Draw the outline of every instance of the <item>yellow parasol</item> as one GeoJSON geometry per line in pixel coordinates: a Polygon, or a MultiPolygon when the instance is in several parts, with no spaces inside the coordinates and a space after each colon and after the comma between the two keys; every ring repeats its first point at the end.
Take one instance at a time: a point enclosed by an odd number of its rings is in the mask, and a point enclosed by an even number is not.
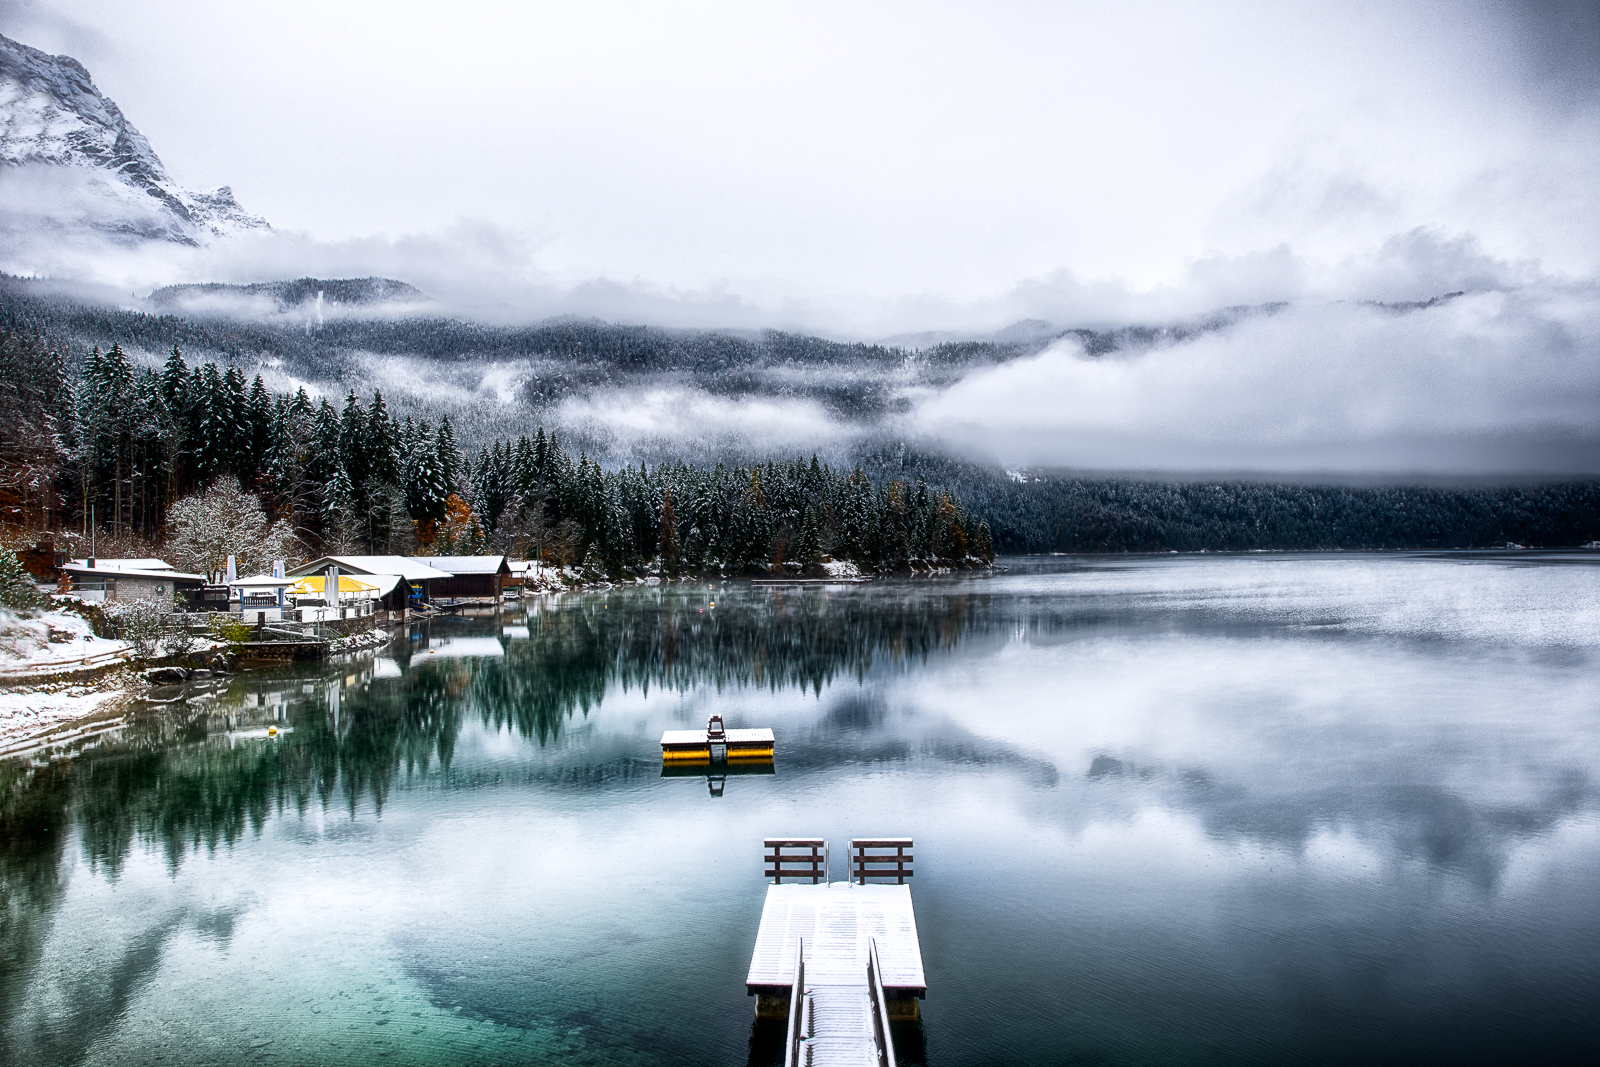
{"type": "MultiPolygon", "coordinates": [[[[302,578],[288,591],[290,595],[301,596],[321,596],[325,590],[325,575],[313,575],[302,578]]],[[[340,595],[377,592],[378,587],[341,574],[338,578],[338,591],[340,595]]]]}

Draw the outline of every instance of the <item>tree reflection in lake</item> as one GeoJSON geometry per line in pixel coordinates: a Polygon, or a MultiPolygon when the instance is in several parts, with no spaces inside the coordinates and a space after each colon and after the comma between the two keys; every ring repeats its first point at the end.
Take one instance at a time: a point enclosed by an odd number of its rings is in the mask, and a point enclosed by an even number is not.
{"type": "MultiPolygon", "coordinates": [[[[560,737],[565,722],[600,705],[609,689],[800,688],[819,693],[841,676],[862,677],[876,666],[921,662],[934,650],[952,648],[984,609],[981,595],[964,591],[932,600],[880,595],[865,612],[857,596],[674,587],[647,596],[567,597],[532,606],[525,619],[527,635],[471,647],[497,655],[453,656],[452,642],[499,634],[507,614],[441,621],[379,655],[327,666],[251,673],[235,677],[196,703],[157,706],[128,727],[59,760],[0,762],[0,893],[5,921],[0,936],[0,1010],[14,1004],[62,893],[58,877],[66,841],[74,837],[90,868],[115,879],[136,844],[154,845],[175,872],[191,851],[229,847],[285,811],[303,815],[314,807],[353,812],[364,800],[380,813],[398,777],[448,765],[467,717],[545,745],[560,737]]],[[[603,765],[568,769],[565,779],[614,776],[603,765]]]]}
{"type": "Polygon", "coordinates": [[[509,727],[542,743],[558,736],[565,719],[598,705],[611,684],[648,693],[652,687],[686,692],[697,686],[809,689],[818,694],[842,675],[862,677],[876,664],[924,661],[932,650],[952,648],[984,608],[982,595],[963,592],[931,599],[876,596],[869,610],[859,610],[861,597],[850,592],[726,590],[721,610],[714,607],[716,591],[668,586],[653,596],[578,597],[535,606],[527,621],[528,638],[507,641],[503,655],[467,661],[471,699],[486,724],[509,727]]]}
{"type": "Polygon", "coordinates": [[[192,691],[69,758],[0,763],[1,1058],[5,1063],[232,1062],[269,1056],[357,1063],[389,1049],[403,1062],[729,1063],[771,1058],[752,1028],[741,981],[762,899],[758,841],[769,834],[906,834],[918,840],[917,914],[931,983],[925,1017],[901,1051],[947,1063],[1158,1062],[1500,1059],[1581,1062],[1600,1042],[1582,1007],[1599,994],[1600,902],[1585,889],[1598,865],[1600,568],[1519,556],[1513,564],[1466,557],[1017,561],[1009,575],[818,589],[669,586],[567,596],[426,624],[374,657],[243,675],[192,691]],[[655,742],[662,729],[701,725],[709,712],[778,732],[776,775],[663,775],[655,742]],[[244,1002],[271,1028],[234,1018],[244,1002]]]}

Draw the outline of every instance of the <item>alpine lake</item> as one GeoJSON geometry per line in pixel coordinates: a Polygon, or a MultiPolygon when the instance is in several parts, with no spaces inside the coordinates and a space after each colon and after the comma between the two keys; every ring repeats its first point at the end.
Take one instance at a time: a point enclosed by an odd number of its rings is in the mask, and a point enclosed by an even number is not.
{"type": "Polygon", "coordinates": [[[321,664],[253,671],[153,693],[130,723],[77,744],[0,763],[0,1061],[12,1067],[151,1064],[502,1064],[763,1065],[783,1062],[782,1023],[757,1022],[743,986],[764,898],[762,838],[799,835],[830,840],[836,879],[850,837],[914,837],[912,891],[929,989],[918,1021],[894,1024],[901,1065],[1600,1063],[1600,552],[1013,558],[993,573],[788,588],[691,581],[544,597],[414,626],[386,648],[321,664]],[[700,729],[714,713],[732,727],[771,727],[778,741],[769,773],[664,772],[658,741],[664,729],[700,729]]]}

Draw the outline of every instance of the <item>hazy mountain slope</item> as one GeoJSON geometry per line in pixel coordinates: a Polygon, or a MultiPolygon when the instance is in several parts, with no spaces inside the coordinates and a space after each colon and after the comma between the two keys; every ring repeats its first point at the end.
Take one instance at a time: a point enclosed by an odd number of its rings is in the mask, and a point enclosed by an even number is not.
{"type": "Polygon", "coordinates": [[[153,291],[144,303],[158,311],[206,317],[265,317],[298,313],[318,317],[328,312],[355,309],[370,311],[393,303],[408,310],[429,300],[427,294],[404,282],[388,278],[322,279],[306,277],[293,280],[245,284],[201,283],[171,285],[153,291]]]}
{"type": "Polygon", "coordinates": [[[1052,345],[1071,344],[1092,359],[1123,358],[1229,329],[1243,320],[1275,315],[1279,306],[1225,309],[1193,322],[1099,330],[1033,326],[1024,338],[947,342],[920,349],[839,341],[782,332],[693,331],[568,319],[518,326],[493,325],[437,315],[419,290],[390,279],[303,279],[249,285],[182,285],[159,290],[146,299],[112,307],[40,281],[0,276],[0,312],[19,327],[44,331],[80,355],[115,342],[152,365],[177,345],[189,359],[230,363],[282,390],[304,385],[331,394],[380,388],[392,402],[426,417],[448,412],[468,446],[539,423],[560,428],[598,457],[615,462],[763,454],[772,448],[814,450],[841,460],[872,443],[917,438],[902,422],[921,400],[988,368],[1035,356],[1052,345]]]}
{"type": "Polygon", "coordinates": [[[11,209],[19,215],[35,210],[40,223],[82,223],[111,234],[195,244],[212,236],[269,228],[265,220],[240,208],[228,186],[205,192],[188,191],[175,183],[142,133],[94,85],[88,70],[68,56],[53,56],[0,35],[0,161],[11,209]]]}

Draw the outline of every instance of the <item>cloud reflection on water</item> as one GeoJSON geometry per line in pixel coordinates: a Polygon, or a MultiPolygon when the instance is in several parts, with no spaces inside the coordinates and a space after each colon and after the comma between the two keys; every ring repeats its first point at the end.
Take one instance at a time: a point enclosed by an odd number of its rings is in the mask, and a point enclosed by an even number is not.
{"type": "MultiPolygon", "coordinates": [[[[1279,997],[1287,1018],[1312,1018],[1330,1000],[1347,1008],[1380,986],[1425,989],[1440,1003],[1479,1003],[1485,995],[1427,969],[1430,952],[1463,953],[1465,974],[1488,973],[1513,941],[1582,921],[1560,887],[1595,855],[1582,830],[1596,821],[1596,642],[1568,617],[1594,601],[1600,568],[1389,557],[1289,561],[1273,558],[1023,562],[999,577],[798,591],[719,588],[714,620],[698,611],[707,591],[675,586],[562,598],[529,606],[525,638],[495,617],[441,621],[379,671],[362,659],[326,672],[237,678],[213,716],[285,717],[296,729],[276,743],[233,741],[214,717],[197,744],[194,724],[153,720],[102,755],[31,769],[9,765],[2,886],[28,922],[6,928],[7,952],[25,971],[0,991],[53,1032],[110,1002],[118,955],[163,934],[159,918],[111,943],[99,977],[46,1010],[34,968],[65,953],[49,917],[63,905],[61,825],[98,871],[161,893],[226,877],[251,885],[279,876],[282,849],[323,859],[264,909],[223,892],[193,918],[172,958],[137,956],[154,968],[222,966],[204,953],[276,928],[269,913],[298,908],[334,948],[381,930],[430,1011],[555,1043],[577,1026],[607,1027],[619,1061],[650,1028],[609,1009],[677,952],[736,985],[757,878],[742,849],[766,832],[912,832],[919,840],[919,921],[942,959],[972,949],[977,973],[1054,974],[1074,952],[1074,997],[1144,1006],[1161,990],[1194,998],[1193,968],[1221,969],[1207,1012],[1279,997]],[[698,725],[713,711],[779,732],[778,775],[732,780],[720,799],[692,782],[662,781],[653,743],[663,728],[698,725]],[[731,918],[716,933],[652,927],[653,915],[702,915],[711,899],[731,918]],[[429,657],[426,646],[467,639],[496,644],[497,656],[429,657]],[[1015,902],[1052,926],[1037,938],[994,919],[1015,902]],[[999,947],[967,946],[955,907],[999,947]],[[639,915],[618,906],[619,895],[653,901],[639,915]],[[649,964],[625,980],[617,969],[636,956],[649,964]]],[[[959,975],[942,975],[951,1013],[977,1010],[959,975]]],[[[1520,965],[1559,972],[1570,954],[1539,950],[1520,965]]],[[[1394,1023],[1398,993],[1372,1009],[1394,1023]]],[[[42,1062],[34,1037],[16,1062],[42,1062]]],[[[964,1060],[946,1033],[938,1055],[964,1060]]]]}

